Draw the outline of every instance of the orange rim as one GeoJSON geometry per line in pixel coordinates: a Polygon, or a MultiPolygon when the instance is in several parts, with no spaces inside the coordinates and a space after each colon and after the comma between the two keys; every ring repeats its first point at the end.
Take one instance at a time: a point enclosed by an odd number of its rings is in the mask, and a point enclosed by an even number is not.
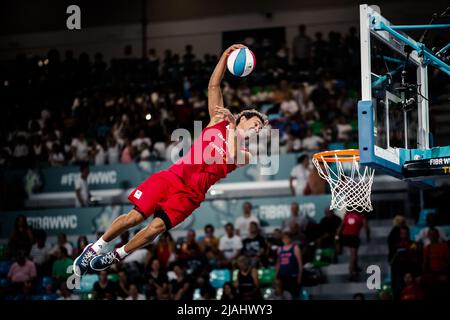
{"type": "Polygon", "coordinates": [[[347,149],[345,150],[339,150],[325,151],[317,153],[313,155],[313,158],[321,162],[346,162],[355,161],[353,160],[359,161],[359,150],[357,149],[347,149]]]}

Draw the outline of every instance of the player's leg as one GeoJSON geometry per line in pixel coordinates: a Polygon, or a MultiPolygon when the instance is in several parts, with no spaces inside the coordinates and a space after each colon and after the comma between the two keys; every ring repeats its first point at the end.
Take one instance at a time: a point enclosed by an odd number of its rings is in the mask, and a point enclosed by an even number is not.
{"type": "Polygon", "coordinates": [[[126,244],[120,248],[114,250],[103,255],[95,256],[90,262],[90,266],[93,270],[97,271],[101,271],[106,269],[115,263],[118,262],[134,251],[147,245],[151,243],[155,238],[166,230],[166,225],[162,219],[156,216],[145,228],[141,230],[126,244]]]}
{"type": "Polygon", "coordinates": [[[132,209],[129,213],[120,216],[116,218],[101,238],[104,242],[108,243],[114,239],[127,230],[141,223],[147,218],[136,209],[132,209]]]}
{"type": "Polygon", "coordinates": [[[115,219],[111,225],[107,230],[103,236],[98,239],[95,243],[88,244],[81,254],[74,260],[73,266],[75,274],[80,276],[86,273],[89,268],[90,260],[94,257],[98,255],[104,254],[108,252],[108,244],[118,236],[127,230],[141,223],[146,219],[141,213],[134,209],[128,213],[122,215],[115,219]]]}

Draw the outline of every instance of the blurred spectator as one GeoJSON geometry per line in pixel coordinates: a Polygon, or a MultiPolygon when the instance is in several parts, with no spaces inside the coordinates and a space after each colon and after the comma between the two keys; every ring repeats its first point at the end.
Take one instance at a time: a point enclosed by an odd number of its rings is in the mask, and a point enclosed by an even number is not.
{"type": "Polygon", "coordinates": [[[249,202],[245,202],[243,205],[243,216],[237,218],[234,225],[236,230],[236,234],[242,238],[242,239],[247,237],[249,233],[249,226],[251,222],[255,222],[259,225],[259,221],[256,216],[252,214],[252,204],[249,202]]]}
{"type": "Polygon", "coordinates": [[[313,240],[313,230],[316,223],[313,218],[309,217],[309,215],[305,213],[300,214],[300,208],[298,202],[293,202],[291,205],[291,216],[282,222],[282,226],[283,230],[290,232],[293,238],[302,241],[306,241],[313,240]]]}
{"type": "Polygon", "coordinates": [[[76,248],[72,250],[72,257],[74,257],[74,259],[80,255],[88,244],[89,243],[86,236],[79,236],[77,240],[77,244],[76,248]]]}
{"type": "Polygon", "coordinates": [[[292,237],[291,232],[285,231],[282,238],[283,242],[283,246],[279,249],[277,262],[276,266],[277,272],[277,278],[280,279],[284,289],[291,293],[292,297],[298,297],[300,292],[300,288],[302,281],[303,269],[302,254],[300,249],[297,244],[292,243],[292,237]]]}
{"type": "Polygon", "coordinates": [[[319,246],[323,248],[329,248],[334,247],[334,242],[336,233],[338,229],[342,222],[342,219],[335,214],[332,209],[326,208],[325,211],[325,216],[321,219],[319,227],[321,235],[319,241],[319,246]]]}
{"type": "Polygon", "coordinates": [[[265,264],[267,263],[267,259],[266,255],[267,245],[264,238],[260,234],[259,225],[255,222],[251,222],[249,226],[249,236],[243,240],[242,254],[247,257],[251,266],[259,267],[260,263],[265,264]]]}
{"type": "Polygon", "coordinates": [[[37,274],[36,266],[33,262],[26,258],[25,251],[21,250],[17,252],[16,261],[11,266],[8,272],[8,278],[12,283],[16,285],[20,285],[28,281],[32,281],[36,278],[37,274]]]}
{"type": "Polygon", "coordinates": [[[237,259],[238,273],[235,283],[235,287],[238,294],[239,300],[259,300],[262,298],[261,293],[259,290],[259,281],[257,269],[251,266],[247,257],[241,256],[237,259]]]}
{"type": "Polygon", "coordinates": [[[172,263],[175,259],[175,243],[170,233],[169,232],[165,232],[160,236],[155,248],[156,256],[160,262],[162,267],[162,268],[166,268],[171,261],[172,263]]]}
{"type": "Polygon", "coordinates": [[[215,252],[218,252],[219,240],[214,234],[215,229],[213,225],[209,224],[204,227],[204,236],[199,238],[198,242],[202,252],[204,252],[207,248],[211,249],[215,252]]]}
{"type": "Polygon", "coordinates": [[[400,300],[422,300],[423,298],[423,293],[419,285],[417,284],[415,279],[412,274],[408,272],[404,276],[404,286],[400,294],[400,300]]]}
{"type": "Polygon", "coordinates": [[[66,247],[60,245],[59,249],[57,259],[53,264],[52,271],[52,276],[58,280],[62,280],[66,279],[70,276],[70,272],[68,272],[69,268],[73,265],[73,260],[68,254],[66,247]]]}
{"type": "Polygon", "coordinates": [[[172,267],[175,274],[175,278],[170,283],[170,291],[173,299],[176,300],[188,301],[192,300],[193,294],[193,286],[190,278],[187,277],[185,269],[180,264],[176,264],[172,267]]]}
{"type": "Polygon", "coordinates": [[[158,259],[153,259],[150,264],[150,270],[148,274],[148,283],[146,287],[146,297],[152,299],[156,299],[158,295],[158,292],[164,291],[168,286],[169,282],[167,276],[162,267],[158,259]]]}
{"type": "Polygon", "coordinates": [[[27,257],[30,251],[33,241],[33,236],[31,228],[28,226],[27,219],[24,215],[18,215],[15,220],[14,229],[8,243],[8,252],[9,256],[14,256],[18,253],[16,252],[23,251],[27,257]]]}
{"type": "Polygon", "coordinates": [[[366,217],[362,214],[355,211],[348,211],[345,215],[343,220],[337,231],[336,236],[336,240],[338,240],[339,245],[343,247],[347,247],[350,249],[350,253],[349,270],[350,276],[349,280],[353,281],[357,280],[357,276],[361,269],[359,268],[358,263],[358,251],[360,243],[360,231],[363,227],[366,232],[367,241],[370,242],[370,229],[366,217]]]}
{"type": "Polygon", "coordinates": [[[50,245],[46,243],[47,234],[44,230],[35,230],[35,237],[36,243],[32,246],[31,250],[30,255],[31,260],[35,263],[39,276],[40,275],[48,274],[51,249],[50,245]]]}
{"type": "MultiPolygon", "coordinates": [[[[133,146],[132,146],[131,142],[127,139],[126,141],[125,139],[124,147],[121,154],[120,162],[123,163],[129,163],[133,162],[134,156],[133,146]]],[[[109,163],[111,163],[110,161],[109,163]]]]}
{"type": "Polygon", "coordinates": [[[405,218],[401,215],[396,215],[393,220],[393,227],[390,232],[388,236],[388,250],[389,248],[388,257],[388,261],[392,260],[397,249],[397,245],[400,240],[400,231],[402,227],[406,227],[407,229],[407,226],[405,218]]]}
{"type": "Polygon", "coordinates": [[[94,165],[104,165],[106,161],[106,157],[104,148],[103,147],[98,141],[94,141],[92,150],[93,160],[94,165]]]}
{"type": "Polygon", "coordinates": [[[80,300],[80,297],[77,295],[72,293],[67,287],[66,283],[64,282],[63,281],[60,285],[60,288],[58,292],[58,296],[57,300],[80,300]]]}
{"type": "Polygon", "coordinates": [[[74,184],[75,192],[75,206],[78,207],[88,207],[90,203],[90,191],[88,183],[88,177],[90,172],[89,167],[87,164],[82,164],[80,167],[80,174],[76,179],[74,184]]]}
{"type": "Polygon", "coordinates": [[[450,266],[450,253],[448,244],[439,240],[439,232],[436,228],[430,227],[428,232],[429,242],[430,242],[424,249],[423,258],[423,271],[422,282],[428,289],[429,298],[434,299],[446,296],[448,293],[449,274],[450,266]]]}
{"type": "MultiPolygon", "coordinates": [[[[119,160],[121,152],[120,147],[117,142],[114,138],[110,138],[109,140],[108,138],[108,147],[106,153],[108,164],[115,164],[119,163],[119,160]]],[[[129,161],[126,154],[124,161],[125,160],[129,162],[126,163],[131,162],[131,155],[129,161]]]]}
{"type": "Polygon", "coordinates": [[[181,245],[180,249],[178,253],[178,259],[179,259],[188,263],[188,265],[190,260],[198,259],[201,253],[199,245],[195,239],[195,231],[191,229],[186,233],[186,237],[181,245]]]}
{"type": "Polygon", "coordinates": [[[145,135],[147,134],[145,132],[142,128],[139,132],[138,137],[136,138],[132,141],[132,145],[133,147],[138,149],[142,147],[143,143],[144,144],[148,147],[152,146],[151,145],[151,139],[145,135]]]}
{"type": "Polygon", "coordinates": [[[57,244],[52,248],[51,253],[51,254],[56,256],[59,255],[59,251],[61,246],[65,248],[68,256],[72,256],[73,254],[73,249],[72,245],[67,239],[67,238],[66,234],[62,233],[60,233],[59,235],[58,233],[57,244]]]}
{"type": "Polygon", "coordinates": [[[71,144],[71,148],[73,156],[73,162],[76,164],[80,164],[84,162],[88,162],[89,160],[89,148],[87,140],[84,133],[80,133],[78,137],[77,138],[73,138],[71,144]]]}
{"type": "Polygon", "coordinates": [[[403,284],[403,279],[406,273],[411,272],[417,276],[419,272],[418,268],[419,264],[419,252],[417,244],[410,239],[410,234],[408,226],[400,226],[399,231],[398,240],[395,241],[392,246],[392,257],[390,261],[391,267],[391,283],[394,299],[399,300],[403,284]]]}
{"type": "Polygon", "coordinates": [[[233,260],[237,258],[243,246],[241,238],[235,234],[233,224],[227,223],[225,226],[225,234],[220,238],[219,245],[219,249],[223,255],[226,260],[233,260]]]}
{"type": "Polygon", "coordinates": [[[99,300],[116,300],[116,287],[115,283],[109,280],[108,277],[108,273],[105,269],[105,271],[100,271],[99,275],[99,279],[98,281],[94,283],[93,290],[92,294],[93,294],[94,299],[99,300]]]}
{"type": "Polygon", "coordinates": [[[221,298],[222,301],[233,301],[237,300],[237,296],[236,291],[231,282],[225,282],[223,286],[223,292],[221,298]]]}
{"type": "Polygon", "coordinates": [[[53,144],[50,152],[49,153],[49,164],[52,166],[61,166],[65,164],[65,157],[61,147],[59,144],[53,144]]]}
{"type": "Polygon", "coordinates": [[[289,183],[290,189],[293,195],[303,195],[307,185],[310,169],[309,157],[306,155],[301,155],[297,161],[297,165],[293,167],[290,174],[289,183]],[[295,186],[293,185],[295,180],[295,186]]]}
{"type": "Polygon", "coordinates": [[[117,285],[117,294],[118,298],[124,299],[131,295],[129,292],[130,286],[128,282],[127,272],[126,274],[126,272],[122,270],[123,271],[119,271],[118,274],[119,279],[117,285]]]}
{"type": "Polygon", "coordinates": [[[445,231],[441,227],[437,226],[435,214],[428,214],[426,217],[426,227],[422,228],[418,234],[416,236],[416,241],[422,243],[425,248],[429,243],[430,245],[430,239],[428,235],[429,231],[430,228],[434,228],[438,231],[439,237],[439,241],[446,241],[449,239],[448,238],[445,231]]]}
{"type": "Polygon", "coordinates": [[[270,265],[276,265],[276,262],[278,258],[278,251],[281,246],[283,246],[282,236],[282,232],[279,228],[275,228],[272,232],[272,234],[267,238],[268,256],[268,260],[270,265]]]}
{"type": "Polygon", "coordinates": [[[323,142],[324,144],[324,139],[316,135],[313,135],[313,133],[312,129],[308,128],[306,132],[306,136],[303,139],[301,143],[303,149],[309,151],[317,151],[322,148],[323,142]]]}
{"type": "Polygon", "coordinates": [[[292,295],[289,291],[285,290],[284,291],[283,283],[280,279],[275,279],[272,286],[272,291],[267,298],[267,300],[292,300],[292,295]]]}
{"type": "Polygon", "coordinates": [[[355,293],[353,296],[353,300],[366,300],[364,294],[360,293],[355,293]]]}
{"type": "Polygon", "coordinates": [[[299,29],[299,34],[294,38],[293,43],[293,54],[294,62],[298,64],[300,70],[305,70],[307,67],[311,53],[311,42],[312,42],[310,37],[306,35],[306,25],[300,25],[298,31],[299,29]]]}
{"type": "Polygon", "coordinates": [[[146,300],[144,295],[139,292],[137,287],[136,284],[131,284],[129,287],[129,296],[124,300],[146,300]]]}
{"type": "Polygon", "coordinates": [[[340,116],[337,120],[336,124],[338,141],[345,142],[351,141],[350,140],[350,135],[353,129],[344,116],[340,116]]]}

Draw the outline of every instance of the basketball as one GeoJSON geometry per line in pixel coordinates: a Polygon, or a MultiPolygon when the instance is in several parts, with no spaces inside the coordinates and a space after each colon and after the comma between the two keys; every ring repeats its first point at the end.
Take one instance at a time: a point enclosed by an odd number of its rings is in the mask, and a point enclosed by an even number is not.
{"type": "Polygon", "coordinates": [[[236,76],[240,77],[244,77],[250,74],[254,70],[256,63],[255,55],[250,49],[246,48],[242,48],[234,51],[229,55],[227,62],[227,67],[230,73],[236,76]]]}

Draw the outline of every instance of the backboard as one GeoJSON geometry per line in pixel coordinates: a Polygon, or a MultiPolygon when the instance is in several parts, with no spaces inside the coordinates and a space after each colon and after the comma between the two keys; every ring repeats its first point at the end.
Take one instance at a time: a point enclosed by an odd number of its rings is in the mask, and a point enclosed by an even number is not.
{"type": "Polygon", "coordinates": [[[361,100],[358,104],[358,117],[360,160],[361,164],[381,169],[389,174],[401,179],[410,178],[416,181],[424,181],[428,185],[430,176],[437,172],[418,176],[408,177],[408,168],[405,164],[410,161],[423,160],[432,158],[449,156],[449,148],[433,148],[429,125],[428,86],[427,70],[430,63],[426,63],[429,55],[434,59],[424,46],[399,30],[406,29],[406,26],[394,26],[381,15],[378,8],[365,5],[360,5],[361,74],[361,100]]]}

